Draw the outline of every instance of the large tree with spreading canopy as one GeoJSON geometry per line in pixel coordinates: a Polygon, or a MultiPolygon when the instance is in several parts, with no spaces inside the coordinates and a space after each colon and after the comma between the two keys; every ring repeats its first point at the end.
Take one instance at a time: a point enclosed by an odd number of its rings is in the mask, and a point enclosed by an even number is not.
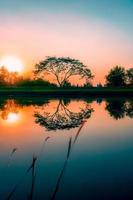
{"type": "Polygon", "coordinates": [[[90,70],[83,63],[78,60],[67,57],[58,57],[60,58],[54,57],[47,57],[46,59],[42,61],[35,65],[35,68],[34,73],[37,78],[43,77],[47,74],[53,75],[55,77],[57,85],[61,87],[65,84],[63,83],[65,83],[70,81],[70,77],[75,76],[79,76],[87,82],[85,83],[89,83],[93,76],[90,70]]]}
{"type": "Polygon", "coordinates": [[[78,127],[86,120],[90,118],[93,111],[93,110],[90,104],[86,102],[83,103],[79,101],[78,103],[77,101],[77,106],[78,111],[74,111],[72,108],[72,107],[73,106],[69,107],[71,100],[69,99],[58,99],[56,102],[58,103],[54,105],[54,110],[53,108],[51,112],[50,105],[50,101],[49,103],[44,105],[45,106],[38,107],[35,113],[35,122],[41,126],[46,128],[46,130],[51,131],[69,129],[78,127]],[[46,108],[47,105],[47,110],[46,108]],[[48,108],[49,106],[49,110],[48,108]]]}

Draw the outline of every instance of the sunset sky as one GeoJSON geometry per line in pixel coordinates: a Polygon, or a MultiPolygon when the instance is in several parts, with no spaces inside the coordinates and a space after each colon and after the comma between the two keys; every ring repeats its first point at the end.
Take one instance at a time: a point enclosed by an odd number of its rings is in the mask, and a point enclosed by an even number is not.
{"type": "Polygon", "coordinates": [[[0,59],[5,56],[15,55],[23,61],[25,68],[24,67],[25,72],[29,72],[38,61],[45,58],[47,56],[68,56],[79,59],[87,65],[92,71],[95,76],[95,83],[103,82],[104,77],[111,67],[117,65],[121,65],[128,68],[133,66],[133,0],[25,0],[21,1],[17,0],[5,0],[0,2],[0,59]]]}

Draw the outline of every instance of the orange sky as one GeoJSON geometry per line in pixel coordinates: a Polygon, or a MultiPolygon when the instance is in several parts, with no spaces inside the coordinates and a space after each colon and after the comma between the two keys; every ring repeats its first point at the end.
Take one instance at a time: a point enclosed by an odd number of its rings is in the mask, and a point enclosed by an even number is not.
{"type": "Polygon", "coordinates": [[[95,76],[94,84],[104,81],[105,74],[110,70],[110,68],[116,65],[121,65],[127,67],[125,68],[133,67],[133,58],[132,54],[133,50],[133,46],[131,45],[133,42],[133,38],[131,37],[132,27],[130,31],[130,25],[126,31],[125,25],[126,27],[126,20],[123,26],[120,22],[117,26],[114,21],[113,23],[105,18],[98,17],[90,16],[84,16],[78,13],[72,13],[64,12],[66,13],[50,12],[47,10],[44,14],[41,10],[39,14],[35,12],[33,13],[23,12],[19,14],[17,13],[12,16],[8,16],[2,15],[2,18],[0,20],[0,31],[1,35],[0,40],[0,59],[6,55],[14,55],[20,58],[25,64],[25,71],[26,73],[31,71],[36,63],[43,59],[47,56],[68,56],[80,60],[90,68],[95,76]]]}

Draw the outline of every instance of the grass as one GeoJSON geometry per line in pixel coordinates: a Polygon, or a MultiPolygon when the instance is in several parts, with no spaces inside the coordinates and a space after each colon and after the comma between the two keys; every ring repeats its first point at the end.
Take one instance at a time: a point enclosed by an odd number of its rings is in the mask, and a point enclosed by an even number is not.
{"type": "Polygon", "coordinates": [[[79,95],[86,96],[96,96],[100,95],[105,96],[113,96],[111,95],[117,96],[121,95],[122,96],[133,96],[133,88],[99,88],[95,87],[91,88],[52,88],[34,87],[0,87],[0,95],[31,95],[31,94],[36,96],[44,94],[46,95],[55,96],[63,96],[67,95],[74,96],[81,96],[79,95]]]}
{"type": "MultiPolygon", "coordinates": [[[[11,191],[8,195],[6,199],[7,200],[13,199],[12,198],[15,193],[17,189],[24,180],[24,179],[31,171],[31,185],[30,194],[28,195],[28,199],[31,200],[35,199],[34,198],[35,182],[36,172],[36,168],[35,170],[38,160],[41,156],[46,143],[50,138],[51,137],[46,137],[43,143],[43,145],[38,155],[39,156],[33,156],[31,165],[28,168],[20,179],[15,185],[11,191]]],[[[73,140],[72,141],[72,137],[70,137],[68,144],[67,152],[65,160],[60,172],[59,173],[59,177],[58,175],[57,181],[55,185],[54,190],[51,195],[50,200],[55,200],[56,196],[60,189],[62,180],[66,170],[71,153],[74,146],[84,125],[86,121],[84,121],[79,128],[73,140]]],[[[14,156],[13,155],[17,150],[17,148],[14,148],[11,152],[10,157],[14,156]]]]}
{"type": "MultiPolygon", "coordinates": [[[[35,176],[36,178],[35,168],[37,164],[38,159],[40,158],[42,154],[47,141],[51,138],[50,137],[46,137],[44,141],[41,149],[38,155],[37,156],[33,155],[32,162],[30,166],[28,168],[24,174],[20,179],[15,185],[11,191],[8,195],[6,199],[6,200],[10,200],[13,196],[17,189],[24,180],[24,179],[31,171],[31,185],[30,194],[28,195],[28,199],[31,200],[33,200],[34,196],[35,184],[35,176]]],[[[17,150],[17,148],[14,148],[11,153],[10,156],[11,158],[13,155],[17,150]]]]}
{"type": "Polygon", "coordinates": [[[54,190],[50,199],[51,200],[55,200],[56,197],[58,192],[59,191],[61,186],[61,182],[65,173],[69,160],[72,150],[76,142],[83,127],[86,121],[84,121],[79,128],[72,142],[72,137],[70,137],[68,144],[68,146],[66,158],[64,162],[63,166],[59,174],[54,190]]]}

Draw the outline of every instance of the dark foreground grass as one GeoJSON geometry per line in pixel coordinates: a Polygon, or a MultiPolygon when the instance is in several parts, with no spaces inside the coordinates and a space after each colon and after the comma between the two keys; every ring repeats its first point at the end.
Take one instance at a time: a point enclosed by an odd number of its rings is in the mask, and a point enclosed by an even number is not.
{"type": "Polygon", "coordinates": [[[0,95],[32,95],[36,96],[41,95],[60,96],[68,96],[66,95],[75,96],[79,96],[80,98],[81,94],[83,96],[96,96],[100,95],[105,96],[133,96],[133,88],[95,88],[97,87],[89,88],[47,88],[49,89],[45,88],[39,87],[41,88],[33,87],[18,87],[20,88],[14,87],[8,87],[4,88],[0,88],[0,95]]]}
{"type": "Polygon", "coordinates": [[[74,146],[76,142],[83,127],[86,122],[87,121],[83,121],[83,122],[79,128],[76,134],[74,139],[72,141],[72,137],[70,137],[68,145],[67,153],[66,158],[64,162],[63,166],[59,174],[54,190],[50,199],[51,200],[55,200],[58,192],[59,191],[61,186],[61,182],[65,173],[65,171],[67,167],[71,153],[74,146]]]}

